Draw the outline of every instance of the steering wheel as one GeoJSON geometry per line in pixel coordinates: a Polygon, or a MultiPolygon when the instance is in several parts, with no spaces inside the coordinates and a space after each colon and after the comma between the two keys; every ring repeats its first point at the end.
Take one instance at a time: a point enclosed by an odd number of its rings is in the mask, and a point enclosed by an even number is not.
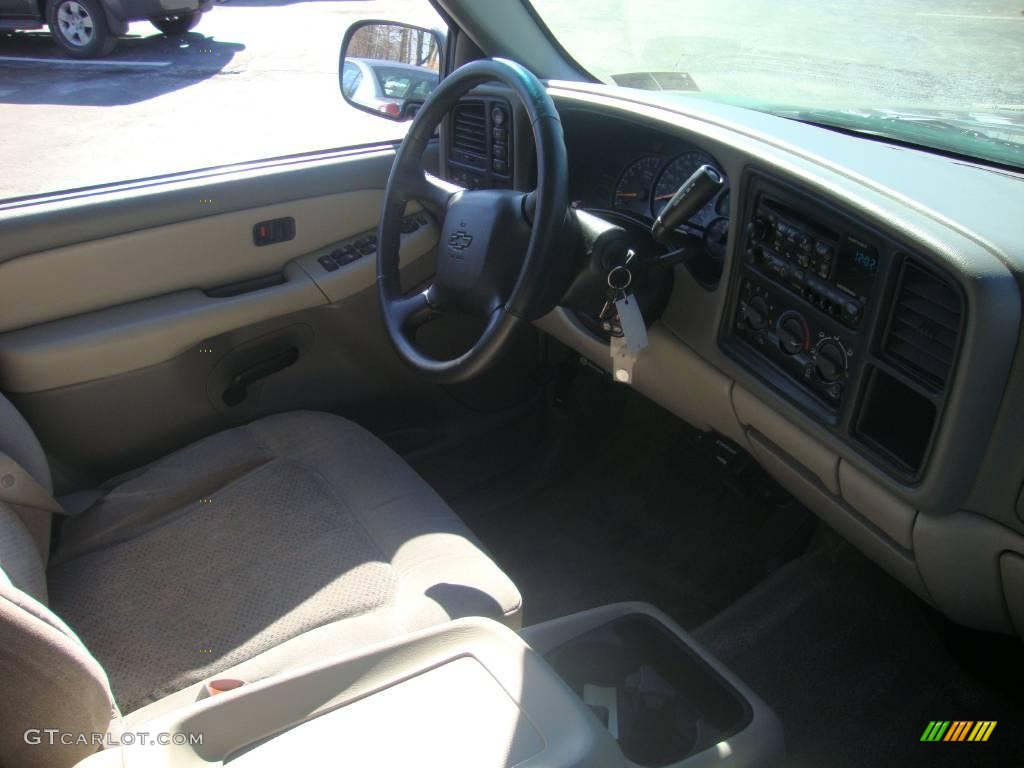
{"type": "Polygon", "coordinates": [[[535,319],[555,307],[571,276],[570,248],[560,247],[568,231],[567,160],[561,121],[550,97],[538,79],[520,64],[501,59],[471,61],[443,79],[419,110],[398,151],[388,181],[378,235],[377,264],[378,293],[387,332],[399,356],[420,373],[439,381],[458,381],[472,377],[493,361],[517,324],[535,319]],[[514,92],[528,113],[536,149],[537,187],[530,193],[499,189],[467,191],[426,173],[421,155],[439,123],[470,89],[492,80],[504,84],[514,92]],[[405,297],[400,286],[399,270],[400,226],[409,200],[419,201],[442,225],[433,284],[421,292],[405,297]],[[411,336],[420,325],[445,313],[470,314],[484,321],[484,331],[468,350],[454,359],[438,360],[419,351],[411,336]]]}

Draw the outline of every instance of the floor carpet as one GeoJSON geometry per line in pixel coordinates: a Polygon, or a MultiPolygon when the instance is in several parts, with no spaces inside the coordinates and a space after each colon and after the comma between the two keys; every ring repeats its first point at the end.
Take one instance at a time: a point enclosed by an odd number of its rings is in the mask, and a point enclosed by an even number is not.
{"type": "Polygon", "coordinates": [[[527,625],[620,600],[645,600],[659,606],[697,636],[773,707],[783,722],[789,751],[782,765],[833,768],[876,766],[1008,766],[1024,764],[1021,655],[1019,641],[986,637],[950,627],[894,580],[828,530],[754,466],[722,468],[704,437],[647,400],[587,372],[556,388],[555,403],[528,409],[440,451],[408,458],[466,521],[523,592],[527,625]],[[998,720],[990,741],[983,744],[922,743],[919,739],[930,720],[998,720]]]}

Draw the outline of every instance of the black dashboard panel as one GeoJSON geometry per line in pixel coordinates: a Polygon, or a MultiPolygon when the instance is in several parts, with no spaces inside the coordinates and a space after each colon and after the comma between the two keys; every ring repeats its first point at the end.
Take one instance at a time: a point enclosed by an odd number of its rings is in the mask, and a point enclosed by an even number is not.
{"type": "Polygon", "coordinates": [[[744,187],[743,226],[720,335],[724,351],[829,429],[898,478],[912,481],[921,475],[945,400],[945,391],[958,353],[964,315],[962,296],[954,281],[929,262],[871,226],[830,203],[759,172],[751,171],[744,187]]]}
{"type": "Polygon", "coordinates": [[[482,96],[462,98],[452,111],[450,118],[450,129],[447,134],[447,179],[468,189],[509,188],[513,186],[515,142],[514,114],[507,99],[480,95],[482,96]]]}
{"type": "MultiPolygon", "coordinates": [[[[704,163],[721,169],[721,164],[705,150],[681,139],[637,124],[580,111],[570,111],[562,114],[570,165],[570,198],[576,208],[611,209],[648,221],[653,220],[669,197],[704,163]]],[[[729,217],[729,190],[727,184],[721,192],[693,217],[685,228],[697,232],[706,231],[717,219],[729,217]]]]}

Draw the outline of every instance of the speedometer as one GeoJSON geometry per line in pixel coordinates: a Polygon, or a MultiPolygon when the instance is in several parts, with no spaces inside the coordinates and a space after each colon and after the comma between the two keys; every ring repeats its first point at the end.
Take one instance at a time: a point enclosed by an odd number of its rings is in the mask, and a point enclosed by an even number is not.
{"type": "Polygon", "coordinates": [[[622,174],[615,189],[614,196],[612,203],[614,207],[627,210],[642,215],[647,215],[649,210],[651,191],[654,185],[654,180],[661,163],[661,158],[654,156],[647,156],[639,159],[629,165],[622,174]]]}
{"type": "MultiPolygon", "coordinates": [[[[690,151],[680,155],[671,161],[664,169],[655,186],[651,208],[652,214],[657,217],[666,203],[682,185],[697,169],[706,164],[715,167],[715,160],[705,153],[698,151],[690,151]]],[[[694,216],[693,223],[702,226],[709,220],[714,217],[714,202],[712,201],[703,209],[694,216]]]]}

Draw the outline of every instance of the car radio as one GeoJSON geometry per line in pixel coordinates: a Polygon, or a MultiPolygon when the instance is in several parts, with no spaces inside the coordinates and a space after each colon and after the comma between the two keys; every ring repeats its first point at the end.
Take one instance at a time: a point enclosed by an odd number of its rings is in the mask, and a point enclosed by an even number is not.
{"type": "Polygon", "coordinates": [[[856,328],[861,324],[879,265],[879,253],[877,247],[852,233],[841,234],[820,223],[810,221],[761,196],[749,227],[747,257],[767,274],[827,314],[838,319],[849,328],[856,328]]]}
{"type": "Polygon", "coordinates": [[[881,257],[876,238],[843,216],[787,190],[757,184],[753,209],[747,223],[743,261],[734,282],[730,335],[738,337],[814,395],[829,411],[838,411],[852,378],[852,369],[860,357],[866,315],[875,297],[881,257]]]}

